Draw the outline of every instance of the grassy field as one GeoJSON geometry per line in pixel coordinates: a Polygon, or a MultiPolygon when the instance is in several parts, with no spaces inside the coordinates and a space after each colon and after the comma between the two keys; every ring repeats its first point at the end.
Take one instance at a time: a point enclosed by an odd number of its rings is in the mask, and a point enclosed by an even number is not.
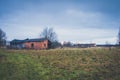
{"type": "Polygon", "coordinates": [[[120,48],[114,48],[110,49],[106,48],[87,48],[85,49],[64,49],[46,50],[6,50],[0,49],[0,80],[120,80],[120,48]]]}

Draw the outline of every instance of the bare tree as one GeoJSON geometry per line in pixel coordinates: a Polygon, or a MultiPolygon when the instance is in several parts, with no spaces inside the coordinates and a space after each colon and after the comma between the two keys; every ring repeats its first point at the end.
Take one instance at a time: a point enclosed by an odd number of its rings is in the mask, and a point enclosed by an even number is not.
{"type": "Polygon", "coordinates": [[[42,32],[40,36],[45,38],[52,42],[58,41],[57,40],[57,35],[53,29],[54,28],[50,28],[46,27],[42,32]]]}
{"type": "Polygon", "coordinates": [[[1,47],[5,46],[6,42],[6,34],[3,30],[2,32],[2,29],[0,29],[0,47],[1,47]]]}
{"type": "Polygon", "coordinates": [[[52,29],[54,28],[50,28],[46,27],[42,32],[40,35],[40,36],[49,40],[50,42],[50,47],[48,48],[54,48],[58,47],[58,46],[60,43],[58,41],[56,32],[52,29]]]}

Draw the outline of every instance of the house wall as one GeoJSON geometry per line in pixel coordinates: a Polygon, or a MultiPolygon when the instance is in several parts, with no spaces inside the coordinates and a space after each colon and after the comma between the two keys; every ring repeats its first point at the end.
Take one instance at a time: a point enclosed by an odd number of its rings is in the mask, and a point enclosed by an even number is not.
{"type": "Polygon", "coordinates": [[[24,45],[26,49],[47,49],[48,47],[48,40],[46,40],[42,42],[25,42],[24,45]]]}
{"type": "Polygon", "coordinates": [[[20,44],[10,44],[10,48],[17,49],[23,49],[24,48],[24,44],[22,43],[20,44]]]}

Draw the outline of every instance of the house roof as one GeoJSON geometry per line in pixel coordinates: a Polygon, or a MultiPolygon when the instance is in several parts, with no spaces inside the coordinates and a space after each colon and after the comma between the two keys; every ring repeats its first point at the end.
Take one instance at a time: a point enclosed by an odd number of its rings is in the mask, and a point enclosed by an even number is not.
{"type": "Polygon", "coordinates": [[[47,40],[46,38],[39,38],[35,39],[29,39],[21,40],[15,39],[10,42],[10,43],[14,43],[18,44],[26,42],[41,42],[47,40]]]}
{"type": "Polygon", "coordinates": [[[9,43],[15,43],[20,44],[18,43],[23,43],[23,40],[13,39],[15,40],[13,40],[9,43]]]}
{"type": "Polygon", "coordinates": [[[46,38],[40,38],[36,39],[26,39],[25,42],[41,42],[47,40],[46,38]]]}

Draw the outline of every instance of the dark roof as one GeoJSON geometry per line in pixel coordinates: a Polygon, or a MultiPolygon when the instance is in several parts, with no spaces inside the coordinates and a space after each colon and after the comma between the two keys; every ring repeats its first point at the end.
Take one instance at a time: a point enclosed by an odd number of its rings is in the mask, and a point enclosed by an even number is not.
{"type": "Polygon", "coordinates": [[[18,43],[23,43],[24,40],[21,40],[15,39],[10,42],[11,43],[15,43],[20,44],[18,43]]]}
{"type": "Polygon", "coordinates": [[[28,39],[24,41],[26,42],[41,42],[48,39],[44,38],[39,38],[37,39],[28,39]]]}
{"type": "Polygon", "coordinates": [[[29,39],[21,40],[15,39],[10,42],[11,43],[16,43],[17,44],[27,42],[41,42],[48,39],[44,38],[39,38],[37,39],[29,39]]]}
{"type": "Polygon", "coordinates": [[[100,44],[102,45],[96,45],[99,47],[119,47],[120,45],[108,44],[109,45],[103,44],[104,45],[100,44]]]}

